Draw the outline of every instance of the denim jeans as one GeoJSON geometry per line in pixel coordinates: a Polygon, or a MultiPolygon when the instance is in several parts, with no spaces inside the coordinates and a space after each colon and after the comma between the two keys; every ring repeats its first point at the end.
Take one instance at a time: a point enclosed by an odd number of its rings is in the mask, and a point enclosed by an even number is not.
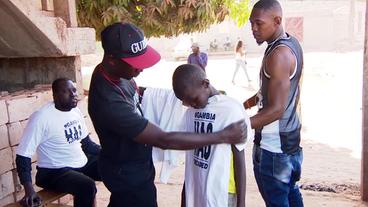
{"type": "Polygon", "coordinates": [[[255,178],[260,192],[264,200],[267,207],[303,207],[303,203],[302,196],[296,183],[300,179],[301,171],[301,166],[303,158],[302,148],[293,154],[275,153],[262,149],[258,146],[254,144],[253,153],[253,161],[255,178]]]}

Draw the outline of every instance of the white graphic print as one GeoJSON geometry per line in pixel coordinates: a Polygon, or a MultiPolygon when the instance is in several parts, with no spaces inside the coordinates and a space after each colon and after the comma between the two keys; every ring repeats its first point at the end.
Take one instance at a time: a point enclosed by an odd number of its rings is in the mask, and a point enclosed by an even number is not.
{"type": "Polygon", "coordinates": [[[139,52],[143,50],[147,47],[147,43],[145,39],[143,40],[142,41],[131,44],[131,50],[134,54],[139,52]]]}
{"type": "Polygon", "coordinates": [[[71,121],[65,124],[64,127],[65,136],[69,144],[77,140],[80,140],[82,135],[82,128],[80,122],[77,120],[73,120],[75,121],[71,121]]]}
{"type": "MultiPolygon", "coordinates": [[[[194,121],[194,131],[197,133],[212,133],[213,131],[213,123],[216,117],[216,115],[211,113],[201,112],[197,112],[193,115],[195,116],[194,121]]],[[[209,145],[194,150],[193,161],[195,166],[205,169],[208,169],[211,153],[211,145],[209,145]]]]}

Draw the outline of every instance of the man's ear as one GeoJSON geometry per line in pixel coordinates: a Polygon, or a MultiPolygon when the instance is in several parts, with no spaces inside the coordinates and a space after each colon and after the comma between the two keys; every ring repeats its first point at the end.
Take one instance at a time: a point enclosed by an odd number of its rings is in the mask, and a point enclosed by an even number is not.
{"type": "Polygon", "coordinates": [[[58,98],[57,94],[53,94],[53,99],[54,103],[57,102],[58,102],[58,98]]]}
{"type": "Polygon", "coordinates": [[[210,83],[209,79],[205,79],[202,81],[202,85],[206,88],[208,88],[210,84],[210,83]]]}
{"type": "Polygon", "coordinates": [[[281,16],[278,16],[274,17],[274,20],[275,24],[280,25],[282,24],[282,17],[281,16]]]}

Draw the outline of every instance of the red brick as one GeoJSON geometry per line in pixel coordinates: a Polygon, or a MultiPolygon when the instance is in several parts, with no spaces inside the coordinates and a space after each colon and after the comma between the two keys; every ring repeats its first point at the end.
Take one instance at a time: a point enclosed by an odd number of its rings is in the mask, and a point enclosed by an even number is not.
{"type": "Polygon", "coordinates": [[[12,194],[9,195],[1,199],[0,200],[0,206],[4,206],[11,203],[15,202],[14,197],[14,195],[12,194]]]}
{"type": "Polygon", "coordinates": [[[13,176],[11,171],[8,172],[4,174],[0,175],[0,187],[1,185],[0,192],[0,199],[4,198],[8,195],[9,195],[14,192],[14,187],[13,176]]]}
{"type": "Polygon", "coordinates": [[[7,107],[6,104],[5,99],[0,99],[0,125],[4,125],[4,124],[8,123],[9,120],[7,107]]]}
{"type": "Polygon", "coordinates": [[[10,146],[9,144],[8,131],[7,126],[5,125],[0,125],[0,150],[10,146]]]}
{"type": "Polygon", "coordinates": [[[19,144],[23,131],[23,128],[20,122],[15,122],[7,124],[9,135],[9,141],[11,146],[14,146],[19,144]]]}

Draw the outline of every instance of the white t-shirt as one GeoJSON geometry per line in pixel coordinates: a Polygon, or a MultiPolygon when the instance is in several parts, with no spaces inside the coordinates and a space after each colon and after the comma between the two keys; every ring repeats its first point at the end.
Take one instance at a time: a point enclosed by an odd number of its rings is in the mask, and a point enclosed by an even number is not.
{"type": "MultiPolygon", "coordinates": [[[[217,144],[203,147],[195,150],[186,151],[185,179],[186,207],[224,207],[228,206],[228,190],[230,171],[230,162],[232,153],[230,144],[217,144]]],[[[250,128],[250,121],[242,105],[237,101],[225,95],[216,95],[209,98],[207,106],[203,109],[199,109],[189,108],[184,116],[183,125],[186,131],[201,133],[210,133],[220,131],[233,122],[245,119],[248,127],[248,138],[252,136],[252,132],[250,128]]],[[[245,148],[245,143],[243,144],[237,144],[236,148],[240,151],[245,148]]]]}
{"type": "MultiPolygon", "coordinates": [[[[153,88],[147,87],[143,94],[142,105],[142,110],[145,118],[146,118],[152,123],[158,126],[163,130],[168,132],[173,131],[179,131],[181,126],[180,127],[181,122],[177,120],[182,120],[187,107],[183,106],[181,101],[176,97],[172,89],[153,88]]],[[[162,167],[160,173],[160,181],[166,184],[172,172],[179,164],[178,157],[180,151],[174,150],[164,150],[159,148],[153,147],[152,150],[152,156],[153,162],[163,162],[162,167]]]]}
{"type": "Polygon", "coordinates": [[[236,52],[235,57],[236,60],[240,60],[245,61],[245,54],[243,49],[239,49],[242,51],[236,52]]]}
{"type": "Polygon", "coordinates": [[[32,114],[26,127],[23,133],[21,141],[17,149],[16,153],[22,156],[31,158],[37,150],[37,166],[44,168],[58,168],[67,167],[78,168],[82,167],[87,163],[87,159],[83,151],[82,152],[80,141],[88,135],[88,134],[83,116],[81,112],[77,107],[67,112],[57,110],[54,103],[50,102],[32,114]]]}

